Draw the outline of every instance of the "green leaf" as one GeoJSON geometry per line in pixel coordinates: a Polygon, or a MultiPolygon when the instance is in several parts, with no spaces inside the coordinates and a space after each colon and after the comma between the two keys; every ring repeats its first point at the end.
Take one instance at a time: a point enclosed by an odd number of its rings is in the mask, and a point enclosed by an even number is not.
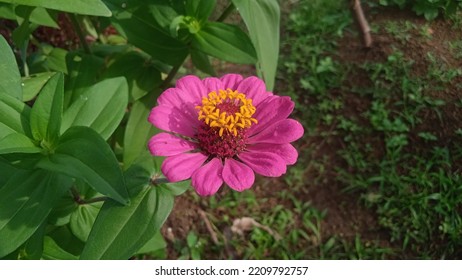
{"type": "Polygon", "coordinates": [[[22,100],[22,94],[21,79],[14,55],[11,48],[3,37],[4,36],[0,36],[0,85],[0,95],[8,95],[13,97],[19,100],[22,100]]]}
{"type": "Polygon", "coordinates": [[[258,58],[257,69],[259,76],[264,79],[268,90],[273,90],[277,68],[279,53],[280,16],[280,12],[279,5],[277,0],[254,0],[250,1],[246,0],[232,0],[243,19],[249,31],[250,37],[255,48],[258,58]]]}
{"type": "Polygon", "coordinates": [[[44,247],[43,254],[42,258],[46,260],[76,260],[79,258],[78,257],[66,251],[59,246],[51,237],[45,236],[44,241],[44,247]]]}
{"type": "Polygon", "coordinates": [[[41,141],[45,141],[44,145],[48,147],[53,146],[58,140],[60,134],[60,130],[63,111],[63,100],[64,96],[63,93],[64,89],[62,73],[57,73],[51,77],[42,89],[31,111],[30,118],[32,133],[35,140],[41,141]]]}
{"type": "Polygon", "coordinates": [[[210,62],[210,60],[208,56],[202,52],[197,50],[192,49],[191,52],[191,59],[195,67],[201,71],[212,76],[216,76],[216,73],[210,62]]]}
{"type": "Polygon", "coordinates": [[[38,167],[53,171],[60,172],[72,177],[82,179],[97,191],[123,204],[129,203],[129,200],[124,178],[116,158],[110,147],[100,135],[92,129],[87,127],[70,127],[60,138],[54,153],[43,159],[37,164],[38,167]]]}
{"type": "Polygon", "coordinates": [[[77,52],[73,52],[66,55],[66,60],[68,67],[69,78],[66,82],[65,89],[65,108],[69,107],[69,104],[79,99],[82,94],[90,87],[94,85],[97,82],[97,78],[104,64],[104,59],[100,57],[93,55],[82,54],[77,52]]]}
{"type": "Polygon", "coordinates": [[[27,9],[24,10],[24,19],[23,21],[18,28],[15,29],[12,33],[12,39],[17,48],[19,48],[22,52],[22,50],[27,48],[29,40],[30,35],[32,34],[37,27],[37,25],[31,25],[29,19],[31,11],[32,13],[33,8],[27,7],[21,6],[27,9]]]}
{"type": "Polygon", "coordinates": [[[37,229],[33,235],[26,241],[23,252],[22,251],[23,257],[24,259],[35,260],[37,260],[41,258],[43,251],[44,238],[45,234],[46,225],[46,221],[44,221],[37,229]]]}
{"type": "Polygon", "coordinates": [[[47,57],[45,67],[46,65],[46,68],[52,71],[61,72],[66,74],[68,73],[67,69],[66,60],[65,60],[68,53],[66,50],[59,48],[53,48],[47,57]]]}
{"type": "Polygon", "coordinates": [[[13,176],[18,169],[13,166],[6,160],[1,157],[0,158],[0,188],[13,176]]]}
{"type": "Polygon", "coordinates": [[[429,9],[424,12],[424,15],[425,19],[429,21],[434,19],[438,17],[439,12],[438,8],[433,8],[435,9],[429,9]]]}
{"type": "Polygon", "coordinates": [[[23,17],[22,22],[18,17],[18,21],[21,25],[12,32],[12,39],[15,45],[19,50],[20,57],[24,67],[24,71],[26,75],[29,73],[28,65],[25,63],[27,60],[29,40],[31,35],[38,26],[35,24],[31,24],[29,20],[30,15],[33,9],[32,7],[20,6],[16,8],[17,15],[19,10],[23,12],[23,17]]]}
{"type": "Polygon", "coordinates": [[[186,1],[186,15],[191,16],[197,19],[202,22],[204,22],[209,18],[213,11],[216,5],[216,1],[214,0],[190,0],[186,1]]]}
{"type": "Polygon", "coordinates": [[[128,85],[124,77],[121,77],[104,80],[87,89],[66,111],[64,115],[61,128],[62,133],[72,126],[85,126],[93,128],[97,132],[106,140],[110,137],[117,127],[124,116],[128,103],[128,85]]]}
{"type": "Polygon", "coordinates": [[[70,218],[70,227],[73,234],[82,241],[86,242],[90,233],[92,227],[99,212],[101,207],[101,203],[96,204],[87,204],[79,205],[77,209],[72,214],[70,218]]]}
{"type": "MultiPolygon", "coordinates": [[[[96,220],[80,259],[128,259],[147,243],[158,231],[167,218],[173,207],[173,196],[165,187],[161,186],[150,187],[148,183],[141,187],[136,179],[129,187],[132,197],[132,203],[128,206],[123,207],[111,201],[106,201],[103,206],[96,220]]],[[[149,182],[150,177],[146,177],[145,180],[149,182]]],[[[132,168],[139,168],[134,164],[132,168]]],[[[138,174],[138,172],[132,172],[138,174]]]]}
{"type": "Polygon", "coordinates": [[[144,1],[133,1],[129,2],[124,0],[105,0],[105,2],[112,11],[114,15],[111,19],[117,30],[132,44],[144,51],[155,59],[170,65],[177,65],[182,63],[188,54],[188,50],[187,46],[178,40],[168,35],[161,27],[156,24],[156,20],[150,12],[150,5],[144,1]]]}
{"type": "MultiPolygon", "coordinates": [[[[151,178],[163,178],[162,174],[158,167],[161,165],[163,158],[161,157],[156,157],[152,156],[148,151],[139,156],[129,169],[125,173],[125,177],[127,181],[127,186],[142,186],[146,185],[151,184],[151,178]]],[[[191,187],[190,180],[183,181],[174,183],[162,183],[157,186],[163,187],[174,196],[177,196],[182,194],[191,187]]]]}
{"type": "MultiPolygon", "coordinates": [[[[51,229],[47,234],[47,236],[51,237],[56,244],[65,251],[75,256],[79,256],[82,251],[85,244],[81,241],[70,231],[69,226],[65,226],[57,227],[50,227],[51,229]]],[[[44,248],[44,253],[45,255],[46,248],[44,248]]]]}
{"type": "Polygon", "coordinates": [[[0,18],[11,20],[16,20],[16,15],[14,9],[14,5],[2,3],[0,3],[0,18]]]}
{"type": "Polygon", "coordinates": [[[186,238],[187,243],[188,247],[193,248],[194,248],[198,241],[198,238],[196,234],[192,231],[190,232],[189,232],[186,238]]]}
{"type": "Polygon", "coordinates": [[[179,12],[173,8],[169,2],[165,1],[158,1],[149,6],[149,9],[155,20],[159,25],[161,27],[165,30],[169,30],[172,21],[180,15],[182,13],[177,13],[179,12]]]}
{"type": "Polygon", "coordinates": [[[140,52],[136,52],[132,51],[124,54],[116,58],[114,62],[109,66],[105,74],[105,77],[114,77],[123,76],[126,78],[129,85],[131,100],[137,100],[144,96],[162,83],[161,74],[159,70],[152,65],[146,55],[143,56],[140,52]]]}
{"type": "Polygon", "coordinates": [[[12,252],[32,236],[37,229],[47,217],[57,200],[71,185],[71,181],[67,178],[54,173],[47,172],[42,170],[37,170],[33,171],[21,171],[16,173],[0,190],[0,258],[12,252]]]}
{"type": "Polygon", "coordinates": [[[183,181],[175,183],[168,183],[164,184],[168,189],[174,196],[178,196],[182,194],[188,190],[191,186],[191,184],[190,180],[185,180],[187,181],[183,181]]]}
{"type": "Polygon", "coordinates": [[[0,154],[17,153],[38,153],[42,151],[42,149],[36,146],[34,142],[31,139],[24,135],[19,133],[12,133],[0,139],[0,154]]]}
{"type": "Polygon", "coordinates": [[[73,197],[69,194],[59,199],[55,206],[49,215],[47,220],[49,224],[57,226],[63,226],[69,223],[71,215],[77,210],[78,205],[75,201],[73,197]]]}
{"type": "Polygon", "coordinates": [[[164,249],[167,245],[167,244],[159,230],[147,243],[143,245],[143,247],[139,249],[136,253],[137,254],[146,254],[162,249],[164,249]]]}
{"type": "Polygon", "coordinates": [[[113,202],[109,201],[104,204],[96,220],[80,259],[128,259],[140,249],[160,228],[168,216],[173,206],[173,196],[164,190],[153,188],[145,188],[139,194],[132,198],[132,205],[124,207],[117,205],[113,202]]]}
{"type": "Polygon", "coordinates": [[[60,48],[55,48],[49,45],[42,43],[39,48],[39,50],[32,56],[28,56],[28,63],[31,73],[48,72],[61,72],[67,74],[68,72],[66,61],[66,56],[69,52],[60,48]]]}
{"type": "Polygon", "coordinates": [[[41,151],[29,137],[31,134],[29,121],[30,115],[30,108],[22,102],[11,96],[4,94],[0,94],[0,154],[13,153],[36,153],[41,151]]]}
{"type": "Polygon", "coordinates": [[[149,95],[133,103],[131,110],[126,129],[124,139],[124,169],[126,169],[141,155],[148,152],[147,145],[149,139],[157,132],[160,132],[152,124],[148,122],[148,117],[152,108],[155,106],[156,100],[155,96],[149,95]]]}
{"type": "Polygon", "coordinates": [[[49,72],[43,72],[45,73],[41,73],[33,74],[28,77],[24,77],[22,78],[23,88],[23,101],[26,102],[31,100],[35,98],[40,91],[41,91],[43,87],[47,82],[53,75],[55,73],[49,72]]]}
{"type": "Polygon", "coordinates": [[[200,31],[194,34],[192,43],[192,47],[207,54],[230,62],[246,64],[252,64],[257,62],[255,50],[247,34],[246,34],[236,26],[217,22],[210,22],[202,27],[200,31]]]}
{"type": "Polygon", "coordinates": [[[57,22],[57,17],[58,13],[44,8],[38,7],[36,7],[32,12],[29,19],[31,23],[34,23],[43,26],[51,27],[54,28],[59,29],[59,26],[57,22]]]}
{"type": "MultiPolygon", "coordinates": [[[[163,178],[162,174],[158,167],[161,165],[163,158],[161,157],[154,157],[148,152],[141,154],[129,169],[125,172],[125,176],[127,181],[127,185],[134,186],[141,186],[151,184],[151,178],[163,178]]],[[[157,185],[165,189],[170,193],[175,196],[183,194],[191,185],[190,180],[183,181],[174,183],[164,183],[157,185]]]]}
{"type": "Polygon", "coordinates": [[[4,94],[0,94],[0,139],[12,133],[18,133],[23,134],[32,138],[32,134],[30,130],[30,125],[29,118],[30,120],[31,109],[25,104],[14,97],[4,94]]]}
{"type": "Polygon", "coordinates": [[[56,10],[73,13],[88,15],[101,16],[110,17],[111,13],[109,9],[105,6],[103,2],[99,0],[75,0],[71,1],[53,0],[0,0],[0,2],[7,3],[22,5],[41,7],[56,10]]]}

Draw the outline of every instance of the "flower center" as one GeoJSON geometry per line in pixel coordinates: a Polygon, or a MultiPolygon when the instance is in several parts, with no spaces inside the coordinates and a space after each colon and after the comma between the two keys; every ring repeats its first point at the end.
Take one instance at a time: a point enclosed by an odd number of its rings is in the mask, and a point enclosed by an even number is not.
{"type": "Polygon", "coordinates": [[[252,104],[252,99],[247,98],[243,93],[239,93],[230,89],[225,90],[219,90],[218,94],[214,91],[209,93],[207,97],[202,98],[202,106],[195,106],[199,111],[198,120],[205,120],[205,124],[212,128],[217,128],[220,137],[222,137],[225,131],[234,135],[237,136],[239,129],[249,128],[253,123],[257,123],[256,119],[251,117],[257,109],[252,104]]]}
{"type": "Polygon", "coordinates": [[[217,129],[204,125],[199,127],[197,137],[199,141],[199,146],[206,154],[223,159],[227,158],[231,158],[238,154],[244,150],[246,146],[246,135],[245,130],[241,130],[236,137],[230,133],[225,133],[220,137],[217,129]]]}
{"type": "Polygon", "coordinates": [[[247,138],[246,133],[247,129],[258,121],[251,116],[255,113],[256,109],[252,104],[252,99],[246,98],[245,94],[229,89],[219,91],[218,93],[214,91],[209,93],[207,97],[202,98],[202,106],[195,106],[199,110],[198,119],[203,121],[203,125],[198,128],[197,136],[201,149],[210,155],[222,158],[229,158],[233,157],[244,150],[247,138]]]}

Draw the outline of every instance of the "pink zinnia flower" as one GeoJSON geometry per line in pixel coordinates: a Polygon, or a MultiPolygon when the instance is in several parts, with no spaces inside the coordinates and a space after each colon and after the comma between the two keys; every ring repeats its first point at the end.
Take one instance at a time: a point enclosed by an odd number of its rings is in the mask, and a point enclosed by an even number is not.
{"type": "Polygon", "coordinates": [[[293,110],[294,104],[289,97],[281,97],[267,91],[264,82],[255,76],[244,79],[241,75],[229,74],[219,78],[206,78],[202,80],[195,76],[187,76],[178,80],[175,88],[166,89],[158,99],[158,105],[151,110],[149,120],[153,125],[166,132],[157,134],[151,138],[148,145],[151,153],[156,156],[167,156],[160,169],[169,181],[176,182],[191,178],[192,185],[200,196],[214,195],[224,183],[235,190],[242,191],[251,187],[255,178],[254,172],[263,176],[278,177],[286,172],[286,165],[291,165],[296,162],[298,155],[297,151],[290,143],[300,138],[303,134],[303,128],[299,122],[287,118],[293,110]]]}

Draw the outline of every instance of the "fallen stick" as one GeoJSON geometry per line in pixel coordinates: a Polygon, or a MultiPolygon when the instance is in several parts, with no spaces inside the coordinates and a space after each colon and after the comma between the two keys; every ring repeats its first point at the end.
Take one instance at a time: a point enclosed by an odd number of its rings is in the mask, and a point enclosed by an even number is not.
{"type": "Polygon", "coordinates": [[[211,236],[211,238],[214,244],[217,245],[219,244],[217,236],[206,214],[203,210],[199,210],[199,213],[205,224],[207,229],[209,232],[211,236]]]}
{"type": "Polygon", "coordinates": [[[370,33],[371,31],[370,27],[367,21],[362,8],[360,0],[352,0],[352,7],[354,18],[355,18],[363,37],[363,42],[365,47],[370,48],[372,45],[372,38],[370,33]]]}

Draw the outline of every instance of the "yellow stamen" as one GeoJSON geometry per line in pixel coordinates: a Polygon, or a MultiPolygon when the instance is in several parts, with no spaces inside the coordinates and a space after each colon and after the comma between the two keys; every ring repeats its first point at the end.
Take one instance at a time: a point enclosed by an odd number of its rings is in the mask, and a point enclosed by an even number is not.
{"type": "Polygon", "coordinates": [[[219,134],[222,138],[224,132],[232,133],[235,136],[237,136],[238,128],[242,129],[251,127],[253,123],[258,123],[257,119],[251,117],[256,112],[256,108],[252,104],[252,99],[246,98],[245,94],[228,89],[226,90],[219,90],[218,94],[214,91],[210,92],[207,97],[202,98],[202,105],[195,108],[199,110],[198,117],[199,120],[203,120],[210,127],[215,127],[219,128],[219,134]],[[226,111],[221,105],[236,106],[236,112],[232,113],[226,111]],[[221,111],[218,107],[222,108],[221,111]]]}

